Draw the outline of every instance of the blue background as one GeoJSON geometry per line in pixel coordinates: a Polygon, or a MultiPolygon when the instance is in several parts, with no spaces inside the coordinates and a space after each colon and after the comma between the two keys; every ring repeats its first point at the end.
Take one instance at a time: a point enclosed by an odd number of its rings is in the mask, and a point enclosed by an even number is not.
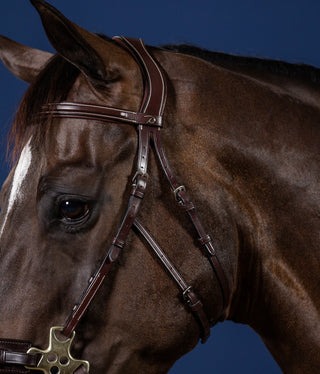
{"type": "MultiPolygon", "coordinates": [[[[114,1],[102,0],[50,0],[52,4],[75,22],[91,31],[107,33],[109,36],[120,35],[143,38],[147,44],[156,45],[168,43],[182,43],[187,42],[213,50],[250,56],[271,58],[320,66],[319,26],[320,2],[307,0],[263,0],[249,1],[225,0],[221,1],[213,0],[182,1],[174,0],[151,1],[131,0],[114,1]]],[[[227,322],[212,328],[212,338],[204,345],[200,345],[191,353],[176,363],[169,374],[218,373],[239,374],[264,373],[273,374],[281,372],[257,335],[248,327],[227,322]]],[[[52,51],[43,31],[39,17],[28,0],[2,0],[0,7],[0,33],[22,43],[41,49],[52,51]]],[[[0,133],[0,182],[3,182],[8,171],[5,155],[6,132],[10,125],[12,116],[27,85],[15,78],[0,64],[0,116],[1,120],[0,133]]]]}

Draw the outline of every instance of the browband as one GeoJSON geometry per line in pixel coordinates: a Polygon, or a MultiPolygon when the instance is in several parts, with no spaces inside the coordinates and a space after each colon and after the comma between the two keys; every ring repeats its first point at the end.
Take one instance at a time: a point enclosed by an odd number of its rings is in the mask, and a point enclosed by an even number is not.
{"type": "Polygon", "coordinates": [[[130,111],[111,107],[90,104],[67,102],[61,102],[59,103],[52,103],[43,105],[42,110],[39,114],[41,116],[48,116],[66,118],[72,118],[98,120],[108,122],[113,121],[131,124],[135,125],[139,124],[157,127],[162,127],[162,115],[152,115],[144,113],[130,111]]]}

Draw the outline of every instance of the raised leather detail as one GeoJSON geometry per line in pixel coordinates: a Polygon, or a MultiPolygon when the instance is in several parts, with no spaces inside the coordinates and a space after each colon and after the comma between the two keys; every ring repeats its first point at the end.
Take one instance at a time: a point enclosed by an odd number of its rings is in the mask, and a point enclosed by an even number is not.
{"type": "Polygon", "coordinates": [[[109,121],[123,122],[131,124],[145,124],[149,126],[160,127],[162,126],[162,116],[156,115],[152,115],[109,107],[90,104],[80,103],[59,102],[61,103],[51,103],[43,106],[42,111],[38,114],[41,116],[53,115],[54,117],[69,118],[90,119],[111,122],[109,121]]]}

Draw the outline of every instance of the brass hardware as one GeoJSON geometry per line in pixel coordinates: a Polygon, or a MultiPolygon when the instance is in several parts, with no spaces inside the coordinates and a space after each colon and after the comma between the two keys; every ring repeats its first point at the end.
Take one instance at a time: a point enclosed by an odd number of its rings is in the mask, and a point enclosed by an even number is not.
{"type": "Polygon", "coordinates": [[[49,343],[49,347],[45,350],[41,350],[32,346],[27,353],[37,354],[41,355],[41,357],[37,367],[26,367],[27,369],[32,370],[40,370],[47,374],[70,374],[75,372],[82,364],[89,373],[89,362],[84,360],[78,360],[73,358],[70,353],[70,348],[74,338],[76,332],[73,332],[71,337],[64,340],[60,340],[56,335],[56,332],[62,331],[64,327],[52,327],[50,330],[49,343]]]}

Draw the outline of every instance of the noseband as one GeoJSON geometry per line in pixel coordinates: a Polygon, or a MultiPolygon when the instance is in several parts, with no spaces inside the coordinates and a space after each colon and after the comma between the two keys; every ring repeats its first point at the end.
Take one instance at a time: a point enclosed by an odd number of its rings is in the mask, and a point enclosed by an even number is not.
{"type": "Polygon", "coordinates": [[[47,350],[42,350],[32,347],[29,343],[20,341],[0,339],[0,373],[26,373],[32,369],[41,370],[46,373],[83,374],[89,372],[89,362],[75,359],[70,355],[70,347],[75,334],[75,330],[119,255],[132,227],[136,230],[146,241],[181,291],[183,299],[200,325],[202,343],[206,341],[210,334],[210,323],[203,309],[202,303],[190,284],[184,279],[150,233],[137,218],[138,212],[146,190],[148,177],[147,171],[151,136],[153,140],[155,152],[178,205],[185,211],[194,227],[200,246],[206,255],[212,267],[218,281],[222,295],[222,306],[221,319],[223,319],[230,296],[228,284],[223,270],[219,261],[210,236],[205,231],[197,212],[186,191],[185,187],[178,182],[174,175],[166,157],[161,139],[162,117],[166,100],[166,84],[164,76],[158,64],[150,54],[141,40],[132,39],[115,36],[114,40],[134,57],[141,70],[144,82],[144,94],[139,112],[131,111],[110,107],[89,104],[64,102],[47,104],[42,109],[41,116],[97,120],[112,123],[123,123],[137,126],[138,140],[138,148],[137,167],[127,208],[116,235],[105,257],[97,271],[90,279],[88,285],[63,327],[53,327],[50,331],[49,346],[47,350]],[[59,333],[65,337],[62,341],[58,337],[59,333]]]}

